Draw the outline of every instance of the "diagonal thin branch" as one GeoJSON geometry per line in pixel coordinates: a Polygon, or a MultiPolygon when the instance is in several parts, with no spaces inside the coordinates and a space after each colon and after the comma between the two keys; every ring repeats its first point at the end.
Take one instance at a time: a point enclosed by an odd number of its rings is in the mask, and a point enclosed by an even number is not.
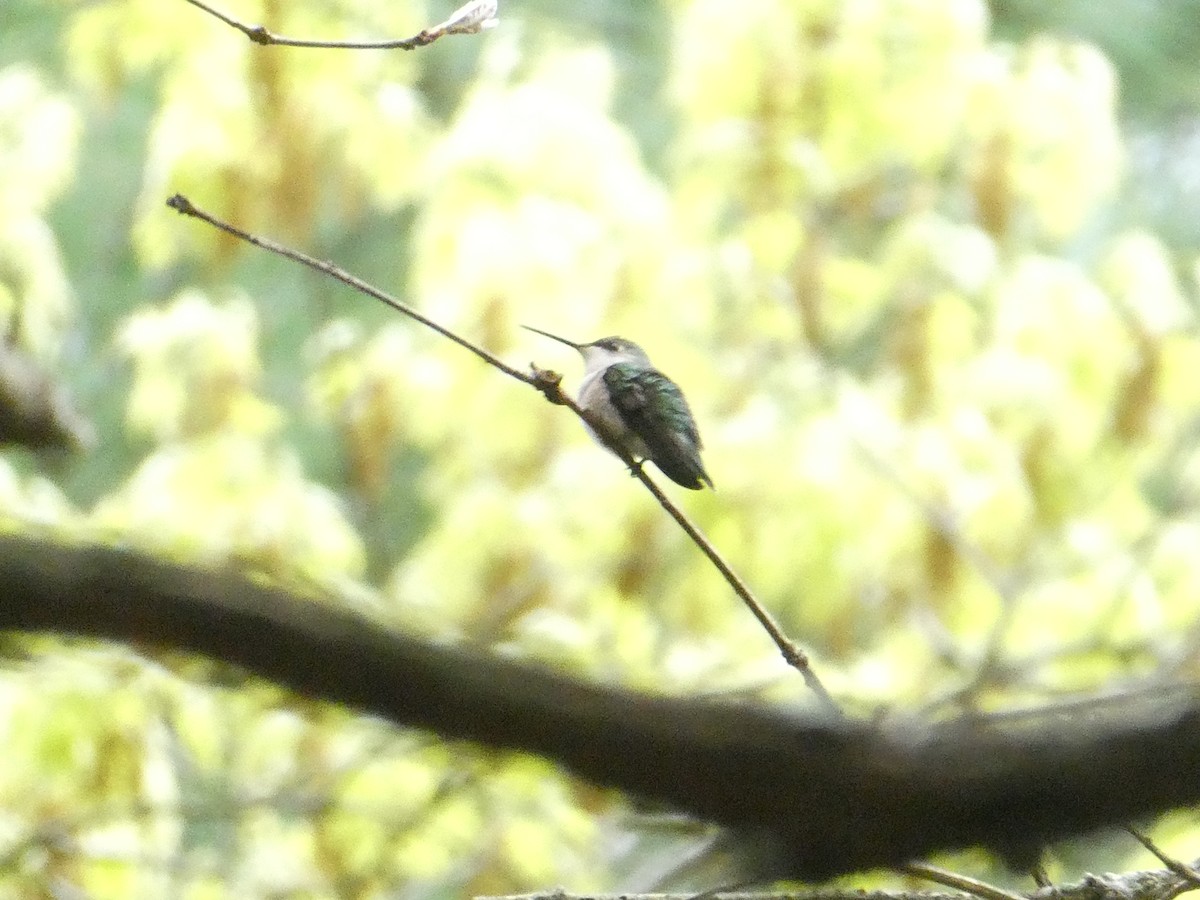
{"type": "Polygon", "coordinates": [[[786,635],[777,621],[757,599],[748,586],[737,574],[716,548],[687,516],[667,498],[660,487],[638,466],[633,466],[632,471],[706,556],[758,621],[776,645],[786,662],[800,673],[808,687],[831,714],[842,716],[841,709],[811,667],[807,654],[786,635]]]}
{"type": "Polygon", "coordinates": [[[184,215],[198,219],[234,237],[275,254],[279,255],[333,278],[352,288],[373,298],[436,332],[469,351],[510,377],[537,387],[536,379],[508,365],[494,355],[429,318],[410,306],[354,276],[330,262],[319,260],[266,238],[259,237],[225,222],[195,206],[184,196],[176,194],[166,201],[169,207],[184,215]]]}
{"type": "Polygon", "coordinates": [[[984,900],[1026,900],[1021,894],[1014,893],[979,880],[926,863],[913,862],[897,867],[897,871],[905,875],[956,889],[984,900]]]}
{"type": "Polygon", "coordinates": [[[1194,866],[1186,864],[1166,854],[1144,833],[1132,826],[1127,825],[1123,829],[1132,836],[1183,881],[1182,890],[1176,892],[1173,896],[1186,891],[1200,889],[1200,874],[1194,866]]]}
{"type": "Polygon", "coordinates": [[[199,0],[184,0],[192,5],[242,33],[257,45],[328,49],[385,50],[390,49],[411,50],[428,45],[448,34],[472,34],[496,26],[498,0],[471,0],[438,25],[428,28],[409,38],[378,41],[335,41],[295,38],[274,34],[262,25],[250,25],[232,17],[199,0]]]}
{"type": "MultiPolygon", "coordinates": [[[[407,305],[329,262],[319,260],[275,242],[240,229],[196,207],[184,195],[176,194],[166,201],[169,207],[184,215],[198,219],[234,237],[329,276],[409,317],[462,347],[505,374],[541,392],[550,402],[567,407],[597,433],[603,433],[604,427],[561,390],[561,377],[553,371],[533,366],[529,375],[508,365],[492,354],[407,305]]],[[[783,631],[781,627],[715,547],[622,447],[612,447],[614,451],[709,560],[766,631],[787,663],[798,671],[826,711],[836,716],[842,716],[841,709],[812,669],[807,656],[783,631]]]]}

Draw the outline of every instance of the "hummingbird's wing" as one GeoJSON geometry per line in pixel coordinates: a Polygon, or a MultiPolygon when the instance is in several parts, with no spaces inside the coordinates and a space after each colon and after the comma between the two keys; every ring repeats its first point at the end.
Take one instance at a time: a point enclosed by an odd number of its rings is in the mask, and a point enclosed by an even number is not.
{"type": "Polygon", "coordinates": [[[702,442],[686,399],[676,384],[659,371],[625,363],[615,363],[604,371],[603,378],[613,405],[627,427],[639,436],[649,450],[651,460],[672,480],[688,489],[699,489],[706,484],[712,489],[712,482],[703,467],[700,457],[702,442]]]}

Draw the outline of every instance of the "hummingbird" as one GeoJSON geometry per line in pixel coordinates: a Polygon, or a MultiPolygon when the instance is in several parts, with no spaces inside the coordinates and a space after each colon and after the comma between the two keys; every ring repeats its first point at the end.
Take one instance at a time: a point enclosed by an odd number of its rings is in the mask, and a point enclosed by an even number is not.
{"type": "Polygon", "coordinates": [[[692,490],[714,486],[700,459],[701,439],[686,398],[675,382],[654,367],[644,350],[634,342],[617,336],[604,337],[589,343],[580,344],[530,326],[522,327],[574,348],[583,358],[586,367],[578,396],[578,405],[593,417],[601,430],[600,434],[589,425],[588,430],[604,447],[619,447],[640,464],[649,459],[675,483],[692,490]]]}

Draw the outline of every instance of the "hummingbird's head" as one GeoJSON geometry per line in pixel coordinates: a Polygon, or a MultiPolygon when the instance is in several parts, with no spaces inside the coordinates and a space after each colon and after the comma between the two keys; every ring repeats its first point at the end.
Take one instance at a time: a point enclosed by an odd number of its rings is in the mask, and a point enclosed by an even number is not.
{"type": "Polygon", "coordinates": [[[602,369],[616,363],[626,363],[631,362],[648,368],[652,365],[645,351],[637,343],[617,336],[610,336],[576,347],[583,356],[587,370],[602,369]]]}
{"type": "Polygon", "coordinates": [[[589,372],[605,368],[610,365],[621,362],[630,362],[650,368],[651,364],[646,354],[639,345],[626,339],[615,336],[605,337],[586,344],[580,344],[530,326],[521,326],[527,330],[537,333],[572,347],[584,357],[585,366],[589,372]]]}

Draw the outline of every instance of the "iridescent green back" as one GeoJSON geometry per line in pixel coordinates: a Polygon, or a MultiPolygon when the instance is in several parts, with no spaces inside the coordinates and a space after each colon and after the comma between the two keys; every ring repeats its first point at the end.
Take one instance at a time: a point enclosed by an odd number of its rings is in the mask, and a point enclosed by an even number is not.
{"type": "Polygon", "coordinates": [[[639,436],[650,450],[652,461],[673,481],[690,489],[698,489],[706,484],[712,488],[712,483],[704,469],[700,457],[702,443],[692,413],[682,392],[675,383],[659,371],[629,363],[615,363],[605,370],[603,377],[613,404],[628,428],[639,436]]]}

